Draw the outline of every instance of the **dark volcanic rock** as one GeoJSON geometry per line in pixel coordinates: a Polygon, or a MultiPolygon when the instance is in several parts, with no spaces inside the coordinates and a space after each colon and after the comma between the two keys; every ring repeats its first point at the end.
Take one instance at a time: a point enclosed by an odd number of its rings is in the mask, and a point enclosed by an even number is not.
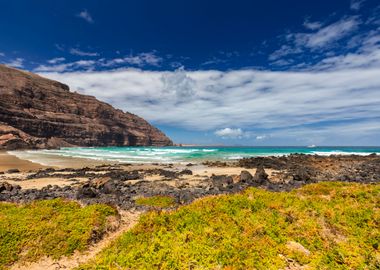
{"type": "Polygon", "coordinates": [[[110,105],[99,101],[95,98],[69,91],[69,87],[59,82],[47,79],[34,74],[0,65],[0,149],[41,148],[52,148],[66,146],[135,146],[146,145],[161,146],[172,145],[172,141],[159,130],[151,125],[143,119],[133,114],[115,109],[110,105]]]}
{"type": "Polygon", "coordinates": [[[244,170],[242,171],[241,172],[239,181],[244,183],[248,183],[252,182],[253,178],[253,176],[248,171],[244,170]]]}
{"type": "Polygon", "coordinates": [[[191,170],[187,169],[185,169],[181,171],[178,173],[181,175],[192,175],[193,174],[191,170]]]}
{"type": "Polygon", "coordinates": [[[249,168],[256,168],[262,166],[272,169],[279,170],[286,168],[287,164],[287,162],[286,158],[282,157],[255,157],[253,158],[246,158],[240,159],[238,163],[240,167],[249,168]]]}
{"type": "Polygon", "coordinates": [[[93,198],[97,197],[97,193],[95,189],[93,187],[92,188],[88,182],[81,187],[79,188],[77,192],[77,196],[75,196],[79,199],[88,198],[93,198]]]}
{"type": "Polygon", "coordinates": [[[258,167],[253,178],[253,181],[256,183],[262,184],[266,182],[268,179],[268,175],[265,171],[265,170],[263,166],[259,166],[261,167],[258,167]]]}
{"type": "Polygon", "coordinates": [[[12,174],[10,173],[19,173],[20,172],[19,169],[10,169],[5,172],[12,174]]]}
{"type": "Polygon", "coordinates": [[[13,185],[7,182],[0,182],[0,193],[4,191],[8,191],[10,192],[14,190],[19,190],[22,188],[18,185],[13,185]]]}
{"type": "Polygon", "coordinates": [[[211,178],[212,184],[216,187],[220,189],[220,188],[224,189],[227,188],[231,188],[233,184],[233,180],[232,176],[224,175],[212,175],[211,178]]]}

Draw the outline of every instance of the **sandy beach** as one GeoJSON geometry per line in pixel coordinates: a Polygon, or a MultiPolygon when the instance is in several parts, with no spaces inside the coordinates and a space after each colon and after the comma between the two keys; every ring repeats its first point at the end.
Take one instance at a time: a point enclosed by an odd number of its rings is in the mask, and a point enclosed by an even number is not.
{"type": "MultiPolygon", "coordinates": [[[[69,174],[71,169],[74,171],[83,168],[95,168],[98,166],[107,166],[104,171],[96,172],[100,177],[107,172],[110,166],[114,165],[119,167],[128,172],[138,170],[142,170],[167,169],[173,171],[180,171],[188,168],[186,165],[178,163],[170,164],[164,164],[150,163],[140,164],[136,163],[132,164],[123,164],[108,162],[103,162],[89,159],[62,157],[57,161],[57,165],[53,166],[47,166],[19,158],[7,152],[4,151],[0,153],[0,171],[4,172],[0,176],[0,180],[5,180],[11,184],[15,184],[20,185],[22,189],[41,189],[50,185],[56,185],[62,187],[73,184],[71,180],[64,177],[44,177],[33,179],[26,179],[31,175],[40,170],[51,168],[59,170],[64,169],[69,170],[64,174],[69,174]],[[21,172],[11,173],[6,171],[16,169],[21,172]]],[[[213,175],[239,175],[242,170],[248,170],[253,176],[257,169],[247,169],[237,166],[226,166],[222,167],[216,166],[207,166],[200,163],[191,165],[192,175],[185,175],[181,177],[192,185],[198,183],[199,179],[210,177],[213,175]]],[[[143,180],[150,181],[161,181],[166,177],[154,174],[145,176],[143,180]]],[[[88,177],[75,178],[80,183],[88,181],[88,177]]],[[[271,174],[273,170],[267,170],[267,173],[271,174]]]]}
{"type": "Polygon", "coordinates": [[[26,171],[35,170],[43,168],[46,168],[46,166],[26,160],[21,159],[13,155],[8,154],[6,151],[0,151],[0,171],[6,171],[12,169],[17,169],[21,171],[26,171]]]}

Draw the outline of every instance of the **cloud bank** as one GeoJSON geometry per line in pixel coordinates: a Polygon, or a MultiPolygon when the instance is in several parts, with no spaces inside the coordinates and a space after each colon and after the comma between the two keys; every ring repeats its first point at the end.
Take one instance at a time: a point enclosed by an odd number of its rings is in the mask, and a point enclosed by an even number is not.
{"type": "MultiPolygon", "coordinates": [[[[242,70],[198,70],[188,71],[183,68],[172,71],[162,71],[142,70],[147,66],[158,67],[164,60],[154,52],[137,54],[111,59],[80,60],[68,63],[63,62],[60,58],[50,60],[47,65],[41,65],[35,70],[43,75],[69,84],[73,90],[96,97],[126,111],[135,113],[156,124],[177,127],[200,132],[210,132],[219,138],[238,139],[247,139],[259,141],[275,140],[280,137],[283,141],[331,145],[344,143],[353,144],[360,141],[376,142],[380,134],[380,25],[374,14],[373,18],[365,20],[359,16],[345,16],[331,23],[306,20],[303,26],[307,29],[303,32],[288,33],[282,37],[282,43],[268,57],[268,61],[277,66],[290,66],[284,70],[259,69],[249,68],[242,70]]],[[[352,1],[351,9],[358,10],[365,1],[352,1]]],[[[95,56],[88,53],[77,51],[77,56],[95,56]]]]}
{"type": "Polygon", "coordinates": [[[135,69],[123,69],[108,71],[53,73],[43,73],[42,75],[67,83],[73,89],[85,94],[92,95],[117,107],[137,114],[155,123],[182,127],[188,129],[205,131],[218,129],[246,127],[245,129],[300,135],[300,130],[311,133],[328,129],[338,132],[337,126],[345,127],[345,121],[351,125],[356,122],[366,125],[366,129],[361,129],[360,133],[380,133],[380,96],[379,92],[380,78],[380,67],[364,69],[351,69],[323,72],[308,71],[302,72],[280,72],[251,70],[229,71],[224,72],[215,70],[201,71],[192,71],[158,72],[135,69]]]}

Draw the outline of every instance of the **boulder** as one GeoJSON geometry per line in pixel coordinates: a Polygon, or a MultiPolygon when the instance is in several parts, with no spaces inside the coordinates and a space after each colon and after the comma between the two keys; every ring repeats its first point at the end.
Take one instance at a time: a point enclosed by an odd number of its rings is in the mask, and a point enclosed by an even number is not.
{"type": "Polygon", "coordinates": [[[240,174],[240,178],[239,182],[246,183],[251,183],[253,179],[253,177],[250,172],[249,172],[245,170],[243,170],[243,172],[242,170],[240,174]]]}
{"type": "Polygon", "coordinates": [[[233,180],[232,176],[224,175],[212,175],[211,178],[211,180],[214,186],[220,188],[226,188],[233,184],[233,180]]]}
{"type": "Polygon", "coordinates": [[[10,169],[5,172],[11,174],[14,173],[18,173],[21,171],[18,169],[10,169]]]}
{"type": "Polygon", "coordinates": [[[19,190],[22,188],[18,185],[13,185],[7,182],[0,182],[0,193],[4,191],[6,191],[10,192],[14,190],[19,190]]]}
{"type": "Polygon", "coordinates": [[[259,166],[256,170],[255,174],[252,180],[253,180],[253,182],[260,184],[262,184],[268,181],[268,175],[265,171],[264,167],[263,166],[259,166]]]}
{"type": "Polygon", "coordinates": [[[178,173],[181,175],[191,175],[194,173],[192,171],[188,169],[185,169],[181,171],[178,173]]]}
{"type": "Polygon", "coordinates": [[[78,189],[76,197],[78,198],[76,199],[89,198],[93,198],[97,197],[97,192],[91,187],[89,183],[87,183],[83,185],[83,186],[78,189]]]}

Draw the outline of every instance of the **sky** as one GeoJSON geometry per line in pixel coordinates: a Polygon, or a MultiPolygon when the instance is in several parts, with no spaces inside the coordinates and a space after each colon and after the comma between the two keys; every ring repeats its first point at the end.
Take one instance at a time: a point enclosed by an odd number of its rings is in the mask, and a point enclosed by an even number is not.
{"type": "Polygon", "coordinates": [[[120,109],[139,115],[162,130],[177,143],[212,145],[285,146],[310,145],[380,145],[380,2],[376,0],[328,0],[310,1],[298,0],[234,1],[216,0],[109,1],[99,0],[35,0],[0,0],[0,63],[37,73],[43,76],[68,84],[72,91],[94,96],[120,109]]]}

